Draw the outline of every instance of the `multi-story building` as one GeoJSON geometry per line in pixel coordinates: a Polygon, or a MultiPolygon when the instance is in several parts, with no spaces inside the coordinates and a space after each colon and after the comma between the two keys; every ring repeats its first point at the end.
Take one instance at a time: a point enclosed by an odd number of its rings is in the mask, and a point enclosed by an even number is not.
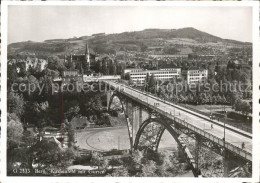
{"type": "Polygon", "coordinates": [[[188,69],[187,74],[187,83],[189,84],[191,84],[196,83],[194,84],[201,83],[205,83],[207,81],[208,75],[208,70],[206,69],[202,69],[194,67],[192,67],[188,69]]]}
{"type": "Polygon", "coordinates": [[[78,74],[80,73],[76,70],[65,70],[67,71],[63,71],[62,74],[62,78],[58,77],[60,78],[55,78],[54,81],[62,81],[64,86],[65,85],[66,85],[72,82],[83,82],[83,76],[82,74],[78,74]]]}
{"type": "Polygon", "coordinates": [[[146,83],[145,82],[147,75],[152,76],[150,75],[154,75],[155,79],[155,80],[168,81],[174,78],[180,78],[181,76],[181,68],[165,68],[167,69],[153,70],[131,70],[129,73],[131,82],[132,81],[136,84],[140,86],[142,86],[146,83]]]}
{"type": "Polygon", "coordinates": [[[124,74],[131,73],[132,72],[136,72],[143,71],[143,69],[139,68],[126,68],[128,69],[124,69],[124,74]]]}

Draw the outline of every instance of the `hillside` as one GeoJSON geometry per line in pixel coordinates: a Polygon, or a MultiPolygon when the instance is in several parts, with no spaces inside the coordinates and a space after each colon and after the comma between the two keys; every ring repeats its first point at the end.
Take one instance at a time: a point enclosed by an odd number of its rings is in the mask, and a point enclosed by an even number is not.
{"type": "Polygon", "coordinates": [[[120,50],[137,51],[144,51],[148,47],[160,46],[163,47],[171,46],[174,44],[205,44],[210,43],[244,45],[251,45],[251,43],[246,43],[233,40],[225,39],[206,33],[190,27],[186,28],[178,29],[146,29],[142,31],[126,32],[115,34],[94,34],[91,36],[83,36],[78,38],[60,39],[47,40],[43,42],[32,42],[32,41],[13,43],[8,45],[8,55],[14,55],[18,54],[23,55],[35,55],[47,56],[51,54],[61,55],[65,53],[85,53],[85,47],[87,40],[90,47],[97,53],[114,53],[120,50]]]}

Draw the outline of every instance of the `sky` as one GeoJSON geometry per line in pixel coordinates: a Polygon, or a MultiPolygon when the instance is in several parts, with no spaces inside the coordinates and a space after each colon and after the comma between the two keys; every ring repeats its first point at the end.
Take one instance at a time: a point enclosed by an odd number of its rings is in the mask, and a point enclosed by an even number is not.
{"type": "Polygon", "coordinates": [[[174,29],[189,27],[193,27],[197,29],[222,38],[243,41],[252,42],[252,7],[197,7],[165,6],[116,6],[34,6],[26,5],[20,6],[14,5],[10,5],[8,9],[8,43],[27,41],[43,41],[49,39],[71,38],[73,37],[88,36],[97,33],[105,32],[106,34],[113,33],[118,33],[130,31],[137,31],[149,28],[174,29]]]}

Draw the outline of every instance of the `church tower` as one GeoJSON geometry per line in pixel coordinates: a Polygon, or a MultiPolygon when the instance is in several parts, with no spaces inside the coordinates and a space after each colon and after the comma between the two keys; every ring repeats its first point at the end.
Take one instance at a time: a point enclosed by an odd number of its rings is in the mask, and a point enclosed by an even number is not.
{"type": "Polygon", "coordinates": [[[85,53],[87,65],[88,66],[88,70],[90,70],[90,57],[89,52],[88,43],[86,43],[86,49],[85,53]]]}

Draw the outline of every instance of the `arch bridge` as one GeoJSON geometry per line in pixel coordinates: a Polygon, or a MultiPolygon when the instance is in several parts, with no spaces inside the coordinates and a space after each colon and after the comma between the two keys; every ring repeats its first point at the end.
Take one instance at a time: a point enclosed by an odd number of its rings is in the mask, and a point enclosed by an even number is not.
{"type": "Polygon", "coordinates": [[[114,100],[116,97],[120,102],[120,104],[125,115],[130,142],[130,147],[131,151],[139,149],[149,149],[155,151],[157,151],[163,133],[167,130],[176,142],[178,146],[178,155],[185,159],[190,166],[195,176],[199,176],[201,173],[199,165],[199,158],[201,147],[205,147],[223,157],[223,174],[226,178],[232,169],[238,166],[249,165],[251,166],[252,162],[252,134],[246,132],[231,126],[225,124],[225,125],[215,120],[210,120],[207,117],[177,105],[163,100],[150,94],[138,90],[120,83],[113,81],[107,81],[103,81],[107,88],[107,110],[110,111],[114,100]],[[191,153],[182,138],[181,134],[184,134],[195,140],[195,153],[191,153]],[[244,147],[240,146],[243,142],[244,147]]]}

